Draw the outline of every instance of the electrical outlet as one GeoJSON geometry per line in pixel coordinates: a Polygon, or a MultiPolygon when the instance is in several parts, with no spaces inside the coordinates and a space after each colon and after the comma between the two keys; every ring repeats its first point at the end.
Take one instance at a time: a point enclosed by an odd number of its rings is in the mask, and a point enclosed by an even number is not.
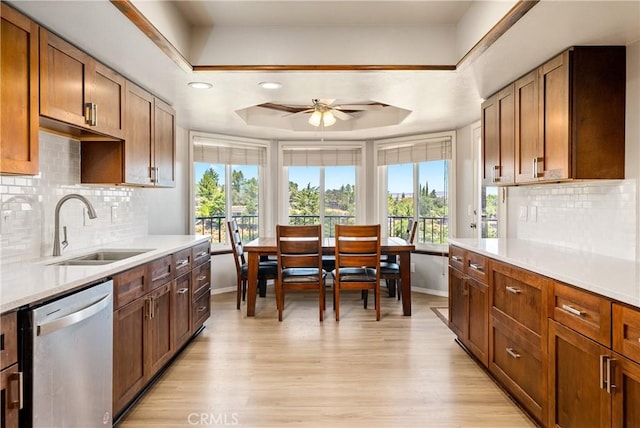
{"type": "Polygon", "coordinates": [[[519,220],[523,221],[527,221],[528,206],[520,206],[519,209],[519,220]]]}

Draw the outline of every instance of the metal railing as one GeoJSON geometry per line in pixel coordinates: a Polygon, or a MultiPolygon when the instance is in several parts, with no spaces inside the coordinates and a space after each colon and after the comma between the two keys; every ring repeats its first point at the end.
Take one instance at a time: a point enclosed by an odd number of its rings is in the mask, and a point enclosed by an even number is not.
{"type": "MultiPolygon", "coordinates": [[[[448,219],[444,217],[419,217],[416,240],[419,243],[429,243],[444,244],[448,235],[448,219]]],[[[196,234],[208,235],[213,243],[222,243],[227,242],[228,235],[225,215],[195,217],[196,234]]],[[[258,215],[243,215],[233,217],[237,221],[243,242],[249,241],[258,237],[258,215]]],[[[405,237],[412,217],[402,216],[389,216],[387,222],[388,236],[405,237]]],[[[355,217],[347,215],[329,215],[324,217],[323,229],[325,237],[334,237],[335,224],[355,224],[355,217]]],[[[315,215],[290,215],[288,224],[297,225],[303,225],[318,224],[321,216],[315,215]]]]}

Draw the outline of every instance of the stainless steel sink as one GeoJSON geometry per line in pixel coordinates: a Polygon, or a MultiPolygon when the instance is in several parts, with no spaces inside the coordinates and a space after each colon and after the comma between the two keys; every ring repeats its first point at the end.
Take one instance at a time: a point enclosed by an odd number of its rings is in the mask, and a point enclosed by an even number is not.
{"type": "Polygon", "coordinates": [[[153,250],[147,249],[138,250],[120,249],[105,249],[93,252],[86,255],[77,257],[54,263],[50,263],[50,265],[70,266],[73,265],[83,266],[96,265],[102,265],[112,263],[145,253],[153,250]]]}

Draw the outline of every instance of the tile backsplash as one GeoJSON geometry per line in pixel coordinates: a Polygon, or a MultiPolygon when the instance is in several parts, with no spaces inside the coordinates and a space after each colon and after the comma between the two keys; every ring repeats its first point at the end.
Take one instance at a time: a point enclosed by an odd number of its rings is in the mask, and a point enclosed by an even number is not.
{"type": "Polygon", "coordinates": [[[80,184],[80,145],[78,141],[40,131],[40,173],[35,176],[0,176],[1,209],[0,214],[0,263],[4,264],[19,261],[31,260],[51,255],[54,237],[54,214],[56,205],[62,196],[73,193],[81,194],[91,202],[97,213],[97,219],[89,219],[84,204],[75,198],[63,203],[60,213],[60,232],[62,241],[62,226],[67,226],[67,240],[69,245],[63,253],[109,243],[124,239],[145,236],[148,231],[148,211],[145,193],[137,188],[115,186],[107,187],[80,184]]]}
{"type": "Polygon", "coordinates": [[[509,189],[509,217],[516,226],[518,239],[547,243],[629,260],[636,260],[636,230],[636,179],[627,180],[597,181],[515,187],[509,189]]]}

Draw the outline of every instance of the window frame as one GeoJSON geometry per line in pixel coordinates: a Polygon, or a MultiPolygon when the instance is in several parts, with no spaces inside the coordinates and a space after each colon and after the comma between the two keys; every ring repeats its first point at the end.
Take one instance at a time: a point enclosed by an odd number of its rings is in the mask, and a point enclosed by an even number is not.
{"type": "MultiPolygon", "coordinates": [[[[271,158],[271,147],[268,141],[264,140],[190,131],[189,136],[189,178],[190,182],[189,191],[189,230],[195,234],[195,173],[194,169],[195,159],[195,140],[209,140],[208,145],[230,146],[263,149],[265,150],[265,162],[261,164],[250,164],[258,167],[258,233],[261,237],[267,228],[267,224],[272,221],[271,208],[266,199],[266,189],[271,188],[272,179],[269,170],[271,158]]],[[[240,164],[217,163],[225,166],[225,218],[227,222],[232,219],[231,191],[231,179],[233,167],[240,164]]],[[[225,235],[225,243],[212,244],[212,250],[217,247],[230,248],[225,235]]]]}
{"type": "MultiPolygon", "coordinates": [[[[360,149],[360,164],[354,165],[355,171],[355,186],[356,190],[355,207],[355,223],[364,223],[365,219],[364,210],[366,188],[365,187],[366,162],[367,158],[366,154],[366,143],[362,141],[323,141],[321,147],[332,150],[347,150],[360,149]]],[[[287,149],[303,149],[313,147],[313,141],[278,141],[278,166],[279,172],[278,213],[279,224],[289,224],[289,167],[285,165],[284,158],[284,154],[287,149]]],[[[319,185],[320,185],[320,202],[319,206],[321,223],[324,216],[325,168],[332,165],[324,166],[308,166],[320,169],[319,185]]],[[[306,165],[300,165],[301,168],[306,165]]]]}
{"type": "MultiPolygon", "coordinates": [[[[388,183],[387,165],[378,165],[378,154],[380,149],[404,146],[416,146],[422,144],[427,140],[447,137],[451,139],[451,157],[448,161],[447,197],[448,209],[448,234],[446,239],[456,236],[456,222],[452,220],[456,218],[456,199],[455,195],[456,181],[456,131],[447,131],[445,132],[414,135],[380,140],[376,140],[374,146],[374,159],[372,167],[377,168],[377,189],[376,194],[378,209],[378,223],[387,225],[388,219],[388,209],[387,205],[388,183]]],[[[428,251],[442,251],[448,249],[448,243],[441,244],[421,243],[415,242],[416,249],[428,251]]],[[[413,195],[419,195],[419,164],[427,161],[411,162],[413,169],[413,195]]],[[[414,198],[414,222],[419,215],[419,203],[418,198],[414,198]]],[[[387,227],[382,227],[381,232],[382,236],[388,237],[387,227]]]]}

